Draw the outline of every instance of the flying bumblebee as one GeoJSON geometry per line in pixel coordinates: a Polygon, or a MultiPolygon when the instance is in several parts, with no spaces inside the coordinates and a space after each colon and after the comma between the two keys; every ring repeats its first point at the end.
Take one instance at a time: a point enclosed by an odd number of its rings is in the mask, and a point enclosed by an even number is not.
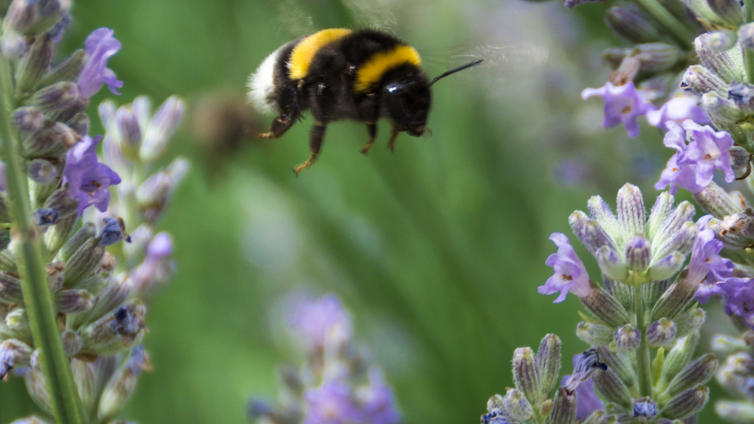
{"type": "Polygon", "coordinates": [[[366,154],[375,141],[377,130],[376,121],[383,116],[392,122],[392,132],[387,146],[393,151],[396,137],[401,131],[419,137],[425,132],[427,117],[431,103],[430,86],[443,77],[478,64],[483,60],[477,60],[446,72],[429,81],[422,69],[420,56],[414,48],[387,33],[374,30],[353,30],[338,28],[323,30],[283,45],[268,56],[248,80],[249,98],[259,111],[277,115],[268,131],[257,135],[263,138],[271,139],[280,137],[300,118],[303,111],[310,109],[315,122],[311,129],[309,145],[311,153],[307,160],[294,168],[296,174],[313,164],[320,152],[326,127],[333,120],[351,119],[366,123],[369,139],[360,152],[366,154]]]}

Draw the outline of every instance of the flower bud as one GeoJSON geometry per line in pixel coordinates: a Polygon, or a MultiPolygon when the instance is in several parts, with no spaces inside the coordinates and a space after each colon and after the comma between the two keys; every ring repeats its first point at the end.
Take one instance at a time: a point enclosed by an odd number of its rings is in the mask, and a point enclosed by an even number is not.
{"type": "Polygon", "coordinates": [[[634,388],[638,382],[638,378],[633,368],[629,354],[614,350],[607,346],[600,346],[596,348],[600,360],[611,370],[630,388],[634,388]]]}
{"type": "Polygon", "coordinates": [[[728,152],[731,158],[731,167],[737,178],[744,178],[744,176],[751,172],[751,161],[752,157],[750,153],[743,147],[735,145],[728,149],[728,152]]]}
{"type": "Polygon", "coordinates": [[[729,355],[737,352],[744,351],[748,349],[746,342],[738,338],[719,334],[713,337],[711,344],[712,351],[722,355],[729,355]]]}
{"type": "Polygon", "coordinates": [[[697,334],[693,333],[685,337],[678,339],[673,347],[665,358],[661,373],[661,381],[669,381],[677,375],[690,361],[695,349],[698,338],[697,334]]]}
{"type": "Polygon", "coordinates": [[[63,81],[58,83],[42,88],[33,95],[31,103],[35,105],[51,118],[55,118],[60,111],[65,110],[76,104],[80,98],[78,89],[75,83],[68,81],[63,81]]]}
{"type": "Polygon", "coordinates": [[[76,80],[87,60],[87,55],[83,48],[75,51],[67,58],[62,62],[53,68],[43,79],[41,84],[45,86],[55,84],[64,81],[76,80]]]}
{"type": "Polygon", "coordinates": [[[641,341],[641,333],[630,324],[625,325],[620,327],[614,332],[613,340],[617,348],[623,351],[631,351],[637,349],[641,341]]]}
{"type": "Polygon", "coordinates": [[[704,323],[706,318],[706,314],[704,310],[700,308],[693,308],[682,313],[674,319],[677,327],[676,337],[683,337],[692,332],[698,331],[704,323]]]}
{"type": "Polygon", "coordinates": [[[35,0],[13,0],[7,10],[3,23],[3,29],[15,31],[22,34],[30,31],[39,18],[39,2],[35,0]]]}
{"type": "Polygon", "coordinates": [[[148,355],[141,346],[133,349],[128,360],[115,374],[106,385],[103,390],[98,409],[98,421],[103,422],[107,422],[121,410],[125,403],[131,396],[135,389],[138,378],[142,371],[151,371],[152,367],[148,355]]]}
{"type": "Polygon", "coordinates": [[[613,332],[612,328],[601,324],[586,322],[581,321],[577,326],[576,333],[577,337],[586,343],[593,346],[597,346],[606,344],[613,340],[613,332]]]}
{"type": "Polygon", "coordinates": [[[69,329],[64,331],[61,335],[61,340],[65,354],[69,357],[72,357],[79,353],[82,347],[82,343],[81,338],[75,331],[69,329]]]}
{"type": "Polygon", "coordinates": [[[19,340],[13,339],[5,339],[0,345],[0,381],[6,381],[13,368],[22,367],[28,365],[31,357],[32,351],[31,347],[19,340]]]}
{"type": "MultiPolygon", "coordinates": [[[[730,30],[718,30],[709,32],[709,39],[711,48],[721,51],[728,50],[734,47],[738,39],[737,32],[730,30]]],[[[729,0],[722,0],[727,1],[729,0]]]]}
{"type": "Polygon", "coordinates": [[[600,247],[613,244],[611,238],[605,232],[596,221],[588,217],[588,215],[582,211],[576,210],[569,217],[569,223],[574,233],[591,253],[594,255],[600,247]]]}
{"type": "Polygon", "coordinates": [[[711,71],[700,65],[691,65],[684,73],[680,84],[680,88],[695,95],[702,95],[709,92],[715,92],[721,94],[727,92],[727,83],[711,71]]]}
{"type": "Polygon", "coordinates": [[[52,126],[44,128],[26,137],[23,141],[24,154],[29,157],[46,157],[59,155],[75,144],[78,139],[78,135],[68,126],[59,122],[55,122],[52,126]]]}
{"type": "Polygon", "coordinates": [[[621,303],[622,306],[627,310],[631,309],[633,305],[633,295],[634,291],[633,286],[622,282],[605,278],[604,283],[608,293],[621,303]]]}
{"type": "MultiPolygon", "coordinates": [[[[666,280],[676,274],[681,268],[685,260],[685,255],[676,251],[652,263],[648,270],[647,276],[650,281],[658,282],[666,280]]],[[[649,304],[653,304],[657,299],[655,296],[649,304]]]]}
{"type": "Polygon", "coordinates": [[[617,198],[617,208],[618,220],[625,236],[629,237],[635,235],[644,233],[645,221],[645,209],[642,194],[637,186],[627,183],[618,191],[617,198]]]}
{"type": "Polygon", "coordinates": [[[586,296],[580,299],[583,305],[598,318],[611,326],[616,327],[630,321],[627,311],[618,301],[603,290],[599,288],[595,288],[586,296]]]}
{"type": "Polygon", "coordinates": [[[657,415],[658,411],[658,405],[650,398],[646,397],[635,400],[632,409],[634,418],[639,418],[641,422],[650,421],[657,415]]]}
{"type": "Polygon", "coordinates": [[[27,315],[25,309],[21,307],[18,307],[7,313],[5,317],[5,325],[10,333],[16,338],[26,340],[31,340],[31,332],[27,315]]]}
{"type": "MultiPolygon", "coordinates": [[[[17,265],[14,257],[10,250],[6,248],[0,252],[0,271],[6,272],[10,272],[17,275],[17,265]]],[[[0,277],[0,303],[2,303],[3,296],[2,294],[3,290],[2,285],[2,280],[0,277]]],[[[0,272],[0,276],[2,273],[0,272]]]]}
{"type": "Polygon", "coordinates": [[[39,208],[34,212],[32,217],[35,224],[40,227],[46,227],[54,224],[58,221],[59,215],[56,209],[52,208],[39,208]]]}
{"type": "Polygon", "coordinates": [[[84,243],[93,238],[96,234],[96,226],[90,222],[86,222],[81,227],[60,249],[59,256],[63,261],[67,261],[84,243]]]}
{"type": "Polygon", "coordinates": [[[90,310],[94,305],[95,301],[95,297],[86,290],[80,289],[72,289],[68,290],[63,290],[56,294],[56,302],[59,312],[66,314],[73,314],[82,313],[90,310]]]}
{"type": "Polygon", "coordinates": [[[592,412],[582,424],[609,424],[607,413],[605,410],[599,409],[592,412]]]}
{"type": "MultiPolygon", "coordinates": [[[[32,366],[24,375],[27,391],[30,396],[39,407],[52,416],[52,410],[50,404],[50,399],[45,382],[45,378],[38,365],[36,366],[32,366]]],[[[38,350],[33,354],[37,355],[38,350]]]]}
{"type": "Polygon", "coordinates": [[[556,395],[554,405],[550,419],[550,424],[571,424],[576,422],[577,403],[576,392],[570,392],[564,387],[560,387],[556,395]]]}
{"type": "Polygon", "coordinates": [[[90,125],[90,121],[88,116],[85,112],[81,112],[74,115],[71,119],[67,121],[67,125],[73,129],[78,135],[83,136],[87,135],[90,125]]]}
{"type": "Polygon", "coordinates": [[[185,107],[184,101],[175,96],[171,96],[162,104],[151,121],[146,129],[139,153],[140,157],[146,162],[150,162],[158,158],[163,151],[169,139],[175,132],[179,125],[183,115],[185,107]]]}
{"type": "Polygon", "coordinates": [[[680,419],[688,417],[700,411],[708,401],[709,395],[709,388],[700,386],[682,393],[670,400],[661,411],[661,415],[666,418],[673,419],[680,419]]]}
{"type": "Polygon", "coordinates": [[[29,135],[43,128],[45,121],[44,115],[38,108],[32,107],[22,107],[14,110],[12,118],[15,126],[22,135],[29,135]]]}
{"type": "Polygon", "coordinates": [[[621,64],[626,57],[632,55],[632,49],[628,48],[615,47],[606,49],[602,53],[602,59],[605,64],[611,69],[617,69],[621,64]]]}
{"type": "Polygon", "coordinates": [[[108,355],[117,353],[128,347],[138,344],[143,336],[144,328],[144,317],[147,309],[143,304],[133,303],[116,309],[112,314],[106,315],[93,323],[83,328],[80,332],[85,349],[101,355],[108,355]]]}
{"type": "Polygon", "coordinates": [[[693,196],[695,199],[705,211],[722,220],[726,215],[731,215],[743,212],[748,207],[744,198],[739,192],[728,192],[714,182],[693,196]]]}
{"type": "Polygon", "coordinates": [[[513,375],[516,388],[522,392],[525,396],[533,402],[538,403],[541,399],[541,386],[537,369],[534,355],[530,347],[518,348],[514,351],[513,360],[513,375]]]}
{"type": "Polygon", "coordinates": [[[706,29],[713,29],[729,27],[734,28],[738,25],[730,25],[713,9],[711,4],[713,0],[684,0],[683,3],[693,14],[695,19],[701,23],[706,29]]]}
{"type": "Polygon", "coordinates": [[[747,401],[717,401],[715,404],[715,412],[725,421],[737,423],[747,423],[754,422],[754,404],[747,401]]]}
{"type": "Polygon", "coordinates": [[[676,325],[672,320],[665,318],[660,318],[660,319],[650,324],[647,330],[647,340],[652,348],[667,347],[674,341],[676,332],[676,325]]]}
{"type": "Polygon", "coordinates": [[[739,65],[740,61],[735,60],[728,51],[720,51],[714,48],[714,38],[705,32],[696,37],[694,43],[695,49],[702,65],[718,75],[726,82],[739,81],[745,80],[745,76],[743,71],[739,65]]]}
{"type": "Polygon", "coordinates": [[[670,381],[666,390],[659,397],[666,399],[684,391],[699,385],[705,384],[715,373],[718,367],[718,361],[713,354],[708,353],[698,358],[689,364],[670,381]]]}
{"type": "Polygon", "coordinates": [[[653,258],[660,260],[673,261],[672,253],[677,252],[682,253],[685,260],[685,254],[690,251],[699,230],[696,224],[692,221],[688,221],[681,224],[674,234],[667,234],[667,236],[662,238],[658,237],[655,240],[653,258]]]}
{"type": "Polygon", "coordinates": [[[18,64],[16,71],[16,93],[22,94],[35,88],[49,68],[53,57],[54,44],[50,36],[45,35],[39,37],[32,43],[28,52],[24,54],[18,64]]]}
{"type": "Polygon", "coordinates": [[[744,20],[742,7],[739,0],[707,0],[707,3],[710,9],[723,21],[731,28],[736,28],[740,26],[744,20]]]}
{"type": "Polygon", "coordinates": [[[609,8],[605,14],[606,22],[611,29],[620,36],[630,42],[634,43],[638,43],[654,41],[661,38],[657,30],[644,13],[637,8],[632,6],[623,7],[619,6],[614,6],[609,8]]]}
{"type": "Polygon", "coordinates": [[[640,61],[640,71],[650,73],[657,73],[666,71],[676,65],[683,56],[683,52],[675,46],[669,44],[656,42],[637,45],[633,56],[640,61]]]}
{"type": "Polygon", "coordinates": [[[185,159],[179,158],[173,161],[164,171],[157,172],[144,182],[138,189],[136,195],[144,217],[147,222],[155,222],[162,214],[172,193],[188,171],[189,165],[185,159]]]}
{"type": "Polygon", "coordinates": [[[636,272],[640,272],[649,266],[651,254],[650,244],[643,236],[637,235],[628,242],[625,255],[628,268],[636,272]]]}
{"type": "Polygon", "coordinates": [[[98,394],[99,387],[97,387],[98,379],[103,384],[111,377],[102,372],[102,367],[103,359],[99,359],[96,363],[96,365],[86,361],[77,359],[71,359],[71,369],[76,386],[78,389],[78,393],[85,410],[89,411],[94,409],[94,402],[98,394]],[[97,372],[95,375],[95,366],[97,372]]]}
{"type": "Polygon", "coordinates": [[[494,410],[497,409],[502,411],[505,408],[504,403],[504,397],[499,394],[495,394],[488,399],[487,403],[487,407],[488,411],[494,410]]]}
{"type": "Polygon", "coordinates": [[[751,114],[754,110],[754,86],[744,82],[734,82],[729,87],[727,98],[731,100],[746,114],[751,114]]]}
{"type": "Polygon", "coordinates": [[[92,238],[79,247],[66,262],[65,279],[66,285],[71,286],[92,274],[96,269],[100,262],[105,252],[105,247],[100,245],[98,239],[92,238]]]}
{"type": "Polygon", "coordinates": [[[67,217],[59,218],[57,223],[48,229],[43,236],[43,243],[48,252],[57,252],[66,241],[77,223],[77,216],[74,214],[67,217]]]}
{"type": "Polygon", "coordinates": [[[595,257],[601,270],[608,279],[621,281],[627,278],[628,274],[628,269],[622,258],[613,250],[611,246],[606,245],[599,248],[595,254],[595,257]]]}
{"type": "Polygon", "coordinates": [[[712,92],[702,95],[702,107],[709,117],[712,122],[718,129],[730,132],[734,139],[742,139],[742,131],[739,124],[745,116],[744,112],[732,101],[715,92],[712,92]]]}
{"type": "Polygon", "coordinates": [[[651,310],[651,320],[657,320],[664,317],[672,319],[685,308],[688,303],[693,299],[700,282],[688,277],[688,273],[685,269],[677,279],[660,298],[651,310]]]}
{"type": "Polygon", "coordinates": [[[589,198],[587,202],[587,207],[590,213],[604,231],[608,234],[617,234],[620,230],[620,226],[617,219],[610,209],[609,207],[602,197],[596,195],[589,198]]]}
{"type": "Polygon", "coordinates": [[[526,421],[532,418],[534,414],[532,406],[523,394],[518,389],[508,389],[504,398],[503,399],[504,410],[511,419],[515,421],[526,421]]]}
{"type": "Polygon", "coordinates": [[[116,219],[110,217],[106,217],[102,220],[104,224],[101,232],[99,236],[99,244],[102,246],[109,246],[114,244],[123,239],[123,231],[122,224],[116,219]]]}
{"type": "MultiPolygon", "coordinates": [[[[561,342],[558,336],[554,334],[547,334],[542,340],[538,349],[536,359],[536,364],[538,371],[541,385],[543,392],[550,393],[559,380],[559,374],[561,363],[561,342]]],[[[527,419],[520,419],[524,421],[527,419]]]]}
{"type": "Polygon", "coordinates": [[[754,23],[749,22],[739,27],[738,32],[738,37],[740,45],[742,50],[747,50],[749,51],[754,50],[754,23]]]}
{"type": "Polygon", "coordinates": [[[20,281],[17,275],[4,271],[0,271],[0,303],[13,304],[22,303],[22,295],[20,281]]]}
{"type": "Polygon", "coordinates": [[[615,372],[614,372],[609,368],[601,372],[595,372],[592,378],[595,388],[607,401],[615,403],[627,409],[631,408],[632,404],[632,400],[630,392],[628,388],[615,372]]]}
{"type": "Polygon", "coordinates": [[[56,180],[60,174],[60,168],[48,160],[42,159],[34,159],[28,163],[28,176],[35,182],[41,184],[49,184],[56,180]]]}

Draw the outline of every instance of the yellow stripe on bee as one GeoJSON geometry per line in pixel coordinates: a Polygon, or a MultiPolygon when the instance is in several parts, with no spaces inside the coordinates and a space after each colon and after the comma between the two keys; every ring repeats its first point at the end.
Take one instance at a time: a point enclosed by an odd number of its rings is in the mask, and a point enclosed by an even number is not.
{"type": "Polygon", "coordinates": [[[362,92],[366,91],[374,84],[378,82],[386,72],[392,69],[405,64],[410,64],[420,66],[421,62],[419,54],[413,47],[406,45],[399,45],[391,50],[377,53],[373,55],[358,69],[354,86],[354,92],[362,92]]]}
{"type": "Polygon", "coordinates": [[[351,30],[342,28],[336,28],[322,30],[311,35],[301,40],[292,50],[288,67],[290,78],[294,80],[301,79],[307,76],[310,65],[314,56],[322,47],[339,39],[351,33],[351,30]]]}

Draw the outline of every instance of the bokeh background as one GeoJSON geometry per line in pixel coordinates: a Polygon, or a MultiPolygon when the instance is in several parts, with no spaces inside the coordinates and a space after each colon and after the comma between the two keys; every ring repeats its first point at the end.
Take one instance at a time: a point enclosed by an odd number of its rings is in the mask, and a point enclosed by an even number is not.
{"type": "MultiPolygon", "coordinates": [[[[143,423],[244,423],[248,396],[274,399],[277,393],[276,365],[301,361],[301,354],[281,332],[279,301],[293,290],[338,294],[354,315],[357,337],[386,372],[407,423],[477,423],[489,395],[512,385],[509,363],[515,346],[536,345],[544,334],[555,331],[564,340],[564,370],[570,369],[570,358],[586,347],[574,335],[578,302],[570,298],[559,306],[535,290],[551,274],[543,260],[555,249],[546,237],[555,230],[568,233],[567,216],[573,209],[584,208],[589,194],[601,194],[610,200],[626,180],[640,185],[649,198],[666,156],[655,128],[644,128],[640,137],[630,141],[622,128],[603,130],[600,101],[581,102],[580,89],[602,85],[608,72],[600,62],[601,49],[621,41],[610,38],[601,19],[605,5],[593,4],[569,12],[559,1],[532,3],[509,0],[215,0],[75,1],[73,22],[64,41],[63,51],[72,51],[98,26],[112,27],[124,47],[109,65],[126,84],[117,102],[128,103],[138,94],[148,93],[156,103],[175,92],[186,99],[191,109],[171,151],[190,158],[193,169],[175,196],[161,227],[175,235],[177,271],[171,283],[149,307],[147,344],[156,372],[144,375],[124,417],[143,423]],[[401,135],[394,154],[385,148],[390,125],[381,124],[379,141],[366,157],[358,153],[367,137],[363,125],[347,122],[330,125],[321,158],[296,179],[290,168],[307,158],[308,116],[280,140],[266,141],[237,135],[244,125],[263,130],[271,118],[258,119],[244,106],[245,80],[269,52],[287,41],[320,28],[340,27],[379,27],[408,41],[421,52],[429,76],[477,57],[486,63],[433,86],[434,103],[429,122],[433,135],[416,139],[401,135]]],[[[20,380],[0,385],[0,422],[35,411],[20,380]]],[[[92,117],[100,100],[112,96],[104,90],[92,104],[92,117]]]]}

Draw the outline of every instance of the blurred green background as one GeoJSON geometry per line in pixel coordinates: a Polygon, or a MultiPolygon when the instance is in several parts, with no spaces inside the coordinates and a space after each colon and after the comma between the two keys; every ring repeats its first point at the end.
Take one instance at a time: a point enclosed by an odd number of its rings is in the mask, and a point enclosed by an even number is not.
{"type": "MultiPolygon", "coordinates": [[[[551,274],[543,260],[555,249],[546,237],[553,231],[569,232],[566,218],[573,209],[584,208],[588,195],[598,193],[611,199],[625,180],[640,184],[649,198],[665,157],[658,134],[646,127],[638,140],[628,140],[622,128],[602,130],[600,101],[581,102],[580,89],[602,85],[607,73],[598,60],[602,48],[612,42],[601,20],[604,5],[591,5],[570,12],[559,2],[420,0],[252,0],[75,1],[73,22],[61,48],[68,53],[81,44],[88,33],[99,26],[112,27],[124,47],[109,65],[125,83],[119,104],[145,92],[157,103],[174,92],[186,98],[191,108],[171,150],[192,160],[192,172],[177,193],[161,226],[175,235],[177,271],[171,283],[150,306],[147,343],[156,372],[144,375],[124,418],[145,423],[245,422],[245,405],[250,394],[273,400],[277,392],[276,364],[303,359],[281,334],[275,310],[281,298],[295,288],[337,293],[353,313],[357,337],[385,369],[407,423],[473,423],[484,410],[487,397],[512,385],[509,364],[514,347],[537,344],[545,333],[556,332],[564,341],[564,371],[570,370],[570,358],[586,346],[574,337],[577,303],[573,298],[558,306],[535,290],[551,274]],[[238,105],[218,113],[217,101],[244,97],[246,78],[271,51],[287,41],[319,28],[334,27],[380,27],[408,41],[421,52],[430,76],[479,56],[486,64],[436,84],[429,123],[433,136],[416,139],[400,135],[395,154],[385,149],[390,127],[382,122],[378,143],[366,157],[358,153],[367,137],[363,125],[347,122],[330,125],[320,160],[296,179],[290,168],[307,158],[308,116],[279,140],[265,141],[245,137],[235,147],[211,138],[211,123],[224,129],[245,123],[264,130],[270,118],[257,121],[238,105]]],[[[18,378],[0,386],[0,422],[35,411],[18,378]]],[[[92,117],[99,101],[110,96],[104,89],[92,103],[92,117]]]]}

